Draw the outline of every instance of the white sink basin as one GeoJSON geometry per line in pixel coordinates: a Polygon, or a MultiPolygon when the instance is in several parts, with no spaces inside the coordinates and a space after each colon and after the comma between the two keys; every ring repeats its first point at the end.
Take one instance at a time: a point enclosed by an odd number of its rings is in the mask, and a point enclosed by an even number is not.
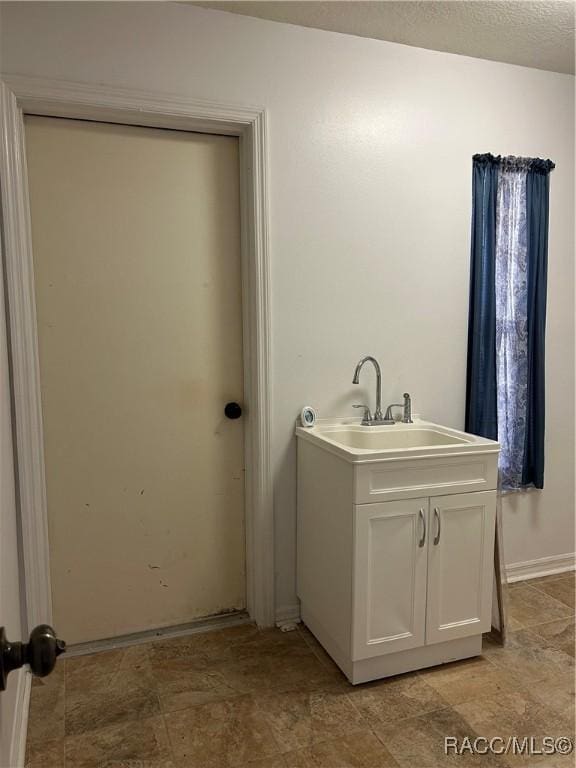
{"type": "Polygon", "coordinates": [[[445,445],[466,444],[468,441],[434,429],[402,429],[386,431],[363,431],[367,428],[360,427],[335,431],[326,436],[345,447],[361,450],[390,450],[396,448],[415,448],[445,445]]]}
{"type": "Polygon", "coordinates": [[[299,437],[313,442],[352,461],[371,461],[400,456],[429,456],[481,451],[498,452],[499,446],[497,442],[439,425],[417,419],[411,425],[398,422],[394,425],[372,426],[362,426],[357,422],[343,420],[337,421],[321,420],[312,428],[297,427],[297,433],[299,437]]]}

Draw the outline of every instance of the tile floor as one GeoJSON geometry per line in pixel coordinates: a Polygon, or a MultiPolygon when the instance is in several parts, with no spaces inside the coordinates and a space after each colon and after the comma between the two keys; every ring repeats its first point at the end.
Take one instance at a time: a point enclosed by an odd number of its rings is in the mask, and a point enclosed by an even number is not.
{"type": "Polygon", "coordinates": [[[574,736],[574,576],[561,574],[508,587],[509,641],[505,648],[485,642],[485,656],[352,688],[306,629],[285,633],[275,630],[261,632],[247,625],[60,661],[51,678],[33,680],[27,759],[27,768],[213,768],[250,766],[254,768],[432,768],[436,766],[541,766],[545,768],[574,765],[574,756],[444,756],[444,736],[574,736]]]}

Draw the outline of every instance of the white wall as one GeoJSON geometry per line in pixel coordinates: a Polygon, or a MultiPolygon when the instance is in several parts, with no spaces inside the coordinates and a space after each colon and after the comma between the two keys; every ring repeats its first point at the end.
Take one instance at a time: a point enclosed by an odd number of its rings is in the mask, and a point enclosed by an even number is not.
{"type": "MultiPolygon", "coordinates": [[[[461,428],[464,414],[471,196],[471,155],[480,152],[551,157],[558,165],[552,176],[549,262],[547,467],[546,489],[505,503],[505,545],[508,564],[574,551],[573,340],[574,81],[572,77],[359,38],[262,21],[177,4],[91,3],[14,3],[5,8],[3,70],[7,72],[102,83],[265,106],[270,114],[270,198],[273,312],[274,451],[278,608],[294,605],[295,517],[295,445],[292,422],[303,404],[314,404],[322,416],[347,414],[363,393],[350,384],[355,363],[363,354],[375,354],[383,364],[383,401],[397,401],[403,390],[412,392],[416,413],[461,428]]],[[[372,398],[372,382],[365,376],[366,396],[372,398]]]]}

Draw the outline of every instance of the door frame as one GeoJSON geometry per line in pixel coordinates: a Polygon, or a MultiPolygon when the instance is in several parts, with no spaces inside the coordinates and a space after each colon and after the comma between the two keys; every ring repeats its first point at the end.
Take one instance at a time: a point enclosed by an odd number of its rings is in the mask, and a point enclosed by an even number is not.
{"type": "Polygon", "coordinates": [[[267,116],[264,108],[185,98],[173,95],[79,83],[0,74],[0,176],[3,238],[9,326],[9,338],[16,445],[17,483],[26,612],[25,619],[28,630],[39,623],[52,623],[52,606],[40,382],[31,231],[23,117],[28,114],[239,136],[240,162],[241,238],[245,423],[245,449],[246,589],[248,614],[260,626],[275,625],[273,493],[271,459],[271,397],[270,298],[267,169],[267,116]]]}

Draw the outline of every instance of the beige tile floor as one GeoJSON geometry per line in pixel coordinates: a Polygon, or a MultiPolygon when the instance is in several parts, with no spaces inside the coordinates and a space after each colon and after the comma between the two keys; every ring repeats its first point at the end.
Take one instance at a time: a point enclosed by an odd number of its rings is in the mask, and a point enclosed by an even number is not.
{"type": "Polygon", "coordinates": [[[574,733],[574,575],[560,575],[513,585],[507,589],[510,635],[506,648],[486,642],[483,657],[353,687],[346,680],[305,628],[292,632],[260,631],[249,625],[62,660],[51,677],[33,682],[27,757],[28,768],[182,768],[258,767],[263,768],[432,768],[436,766],[541,766],[545,768],[574,765],[574,755],[553,757],[444,755],[444,737],[570,736],[574,733]]]}

